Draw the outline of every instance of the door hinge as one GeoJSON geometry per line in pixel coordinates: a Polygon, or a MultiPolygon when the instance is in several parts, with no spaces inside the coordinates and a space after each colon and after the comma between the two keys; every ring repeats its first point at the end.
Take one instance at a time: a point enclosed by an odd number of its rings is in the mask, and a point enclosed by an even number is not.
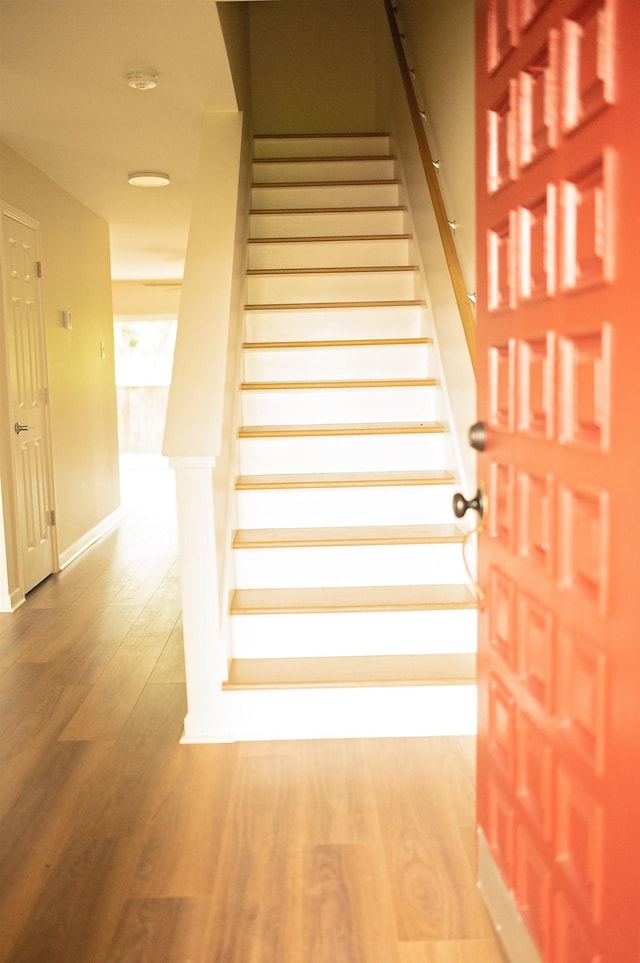
{"type": "Polygon", "coordinates": [[[55,510],[50,510],[49,513],[49,523],[50,527],[55,527],[56,521],[56,515],[55,510]]]}
{"type": "Polygon", "coordinates": [[[42,278],[42,265],[40,260],[36,261],[36,274],[37,278],[42,278]]]}

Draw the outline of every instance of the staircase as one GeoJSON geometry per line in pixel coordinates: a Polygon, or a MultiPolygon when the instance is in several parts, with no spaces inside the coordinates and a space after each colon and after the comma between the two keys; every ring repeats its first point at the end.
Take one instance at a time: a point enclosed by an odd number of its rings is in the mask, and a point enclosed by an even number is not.
{"type": "Polygon", "coordinates": [[[475,602],[463,562],[464,530],[454,522],[451,506],[456,477],[435,348],[425,331],[427,318],[396,166],[387,135],[304,137],[256,137],[243,354],[242,413],[236,488],[238,528],[233,539],[235,587],[231,600],[229,677],[223,686],[229,730],[237,739],[431,734],[475,732],[475,602]]]}

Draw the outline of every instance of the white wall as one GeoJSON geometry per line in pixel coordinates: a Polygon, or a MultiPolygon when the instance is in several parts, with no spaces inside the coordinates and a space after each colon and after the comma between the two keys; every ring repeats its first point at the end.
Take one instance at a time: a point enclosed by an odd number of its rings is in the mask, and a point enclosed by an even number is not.
{"type": "MultiPolygon", "coordinates": [[[[7,147],[0,143],[0,189],[3,201],[33,217],[41,226],[43,271],[42,292],[48,359],[55,504],[59,553],[64,557],[120,507],[109,241],[108,224],[7,147]],[[59,313],[64,309],[72,311],[73,330],[63,329],[59,313]]],[[[10,531],[15,522],[11,510],[5,518],[8,546],[9,581],[15,580],[16,562],[10,531]]],[[[3,448],[2,485],[4,498],[12,491],[11,474],[3,448]]]]}

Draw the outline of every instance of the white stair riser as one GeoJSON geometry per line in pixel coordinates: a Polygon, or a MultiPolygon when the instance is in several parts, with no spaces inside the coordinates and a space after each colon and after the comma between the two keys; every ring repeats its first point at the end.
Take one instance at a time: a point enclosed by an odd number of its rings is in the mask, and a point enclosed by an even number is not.
{"type": "Polygon", "coordinates": [[[373,183],[332,184],[313,186],[304,185],[287,187],[283,186],[255,187],[251,188],[251,207],[255,210],[282,210],[316,208],[347,208],[367,206],[397,206],[399,202],[399,186],[392,182],[373,183]]]}
{"type": "Polygon", "coordinates": [[[222,692],[213,700],[210,717],[194,718],[187,714],[182,742],[186,743],[277,740],[284,739],[373,738],[476,734],[477,728],[477,693],[474,685],[431,685],[433,686],[365,687],[244,691],[222,692]]]}
{"type": "Polygon", "coordinates": [[[454,584],[466,580],[461,543],[448,544],[343,546],[260,549],[238,549],[233,553],[237,588],[296,588],[300,587],[443,584],[454,584]]]}
{"type": "Polygon", "coordinates": [[[230,621],[232,656],[236,658],[254,659],[267,657],[282,658],[345,656],[433,654],[444,653],[474,653],[477,646],[477,613],[471,609],[452,609],[396,612],[328,613],[319,615],[315,613],[254,615],[233,615],[230,621]]]}
{"type": "Polygon", "coordinates": [[[318,267],[353,267],[405,265],[410,263],[411,244],[407,238],[399,237],[393,239],[389,238],[356,240],[324,240],[266,241],[254,242],[249,245],[248,268],[253,269],[272,269],[318,267]]]}
{"type": "Polygon", "coordinates": [[[255,158],[317,157],[373,155],[388,155],[390,151],[390,141],[387,135],[374,134],[372,135],[351,136],[267,137],[258,137],[254,139],[254,154],[255,158]]]}
{"type": "Polygon", "coordinates": [[[320,210],[277,213],[266,210],[260,213],[251,213],[249,228],[251,238],[279,238],[322,237],[346,235],[400,234],[405,232],[406,214],[402,208],[395,208],[387,210],[337,210],[330,211],[320,210]]]}
{"type": "Polygon", "coordinates": [[[429,343],[415,344],[324,346],[298,348],[256,348],[246,349],[243,354],[244,377],[246,382],[256,381],[362,379],[411,379],[427,377],[429,372],[429,363],[432,347],[429,343]]]}
{"type": "Polygon", "coordinates": [[[389,306],[304,309],[264,310],[257,309],[247,311],[245,315],[245,340],[256,342],[311,340],[323,340],[418,337],[421,333],[422,308],[418,305],[393,306],[389,306]]]}
{"type": "Polygon", "coordinates": [[[455,521],[452,509],[452,498],[458,486],[448,485],[370,487],[356,488],[328,488],[256,490],[242,490],[237,492],[238,526],[242,528],[266,528],[365,525],[405,525],[455,521]]]}
{"type": "Polygon", "coordinates": [[[380,157],[373,159],[365,157],[354,157],[347,160],[337,158],[317,160],[311,159],[290,161],[269,159],[260,163],[259,159],[253,166],[253,185],[268,183],[289,183],[392,179],[396,177],[396,162],[390,157],[380,157]]]}
{"type": "Polygon", "coordinates": [[[390,387],[384,388],[246,390],[242,392],[242,414],[244,424],[256,426],[267,425],[292,425],[345,424],[392,421],[397,422],[407,422],[415,420],[436,421],[438,414],[436,407],[439,398],[439,389],[432,387],[390,387]]]}
{"type": "Polygon", "coordinates": [[[345,435],[339,436],[262,438],[240,439],[240,474],[258,474],[385,471],[392,465],[395,470],[424,470],[443,465],[444,438],[440,433],[429,434],[385,435],[345,435]]]}
{"type": "Polygon", "coordinates": [[[246,293],[247,301],[251,304],[296,304],[306,302],[338,302],[382,300],[410,300],[416,297],[415,271],[363,272],[352,271],[341,273],[265,274],[247,276],[246,293]]]}

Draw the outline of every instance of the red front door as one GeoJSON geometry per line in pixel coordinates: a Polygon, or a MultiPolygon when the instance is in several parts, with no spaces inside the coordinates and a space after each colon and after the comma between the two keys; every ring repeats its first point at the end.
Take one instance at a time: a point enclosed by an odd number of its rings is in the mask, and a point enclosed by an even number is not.
{"type": "Polygon", "coordinates": [[[477,0],[478,261],[478,410],[488,429],[487,447],[479,460],[479,474],[488,492],[488,516],[480,544],[480,581],[485,595],[479,654],[478,808],[480,827],[543,959],[552,963],[637,963],[640,959],[640,515],[635,487],[640,467],[640,4],[635,0],[477,0]]]}

